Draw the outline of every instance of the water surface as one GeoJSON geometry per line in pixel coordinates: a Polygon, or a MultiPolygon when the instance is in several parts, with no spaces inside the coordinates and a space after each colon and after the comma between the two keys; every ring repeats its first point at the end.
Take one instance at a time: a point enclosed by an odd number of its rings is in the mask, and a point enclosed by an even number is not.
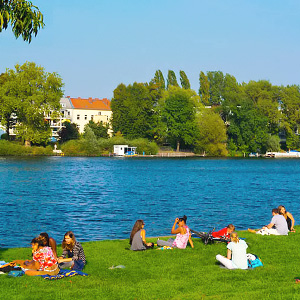
{"type": "Polygon", "coordinates": [[[147,236],[168,235],[175,218],[184,214],[188,216],[188,225],[193,229],[206,231],[214,227],[219,228],[225,227],[228,223],[233,223],[238,230],[265,225],[270,221],[272,208],[282,204],[293,214],[297,222],[300,218],[300,187],[299,183],[300,173],[300,159],[209,159],[199,158],[181,159],[177,158],[159,159],[137,158],[132,159],[104,158],[79,158],[57,157],[35,158],[1,158],[0,159],[0,202],[3,216],[0,227],[0,247],[28,246],[31,239],[45,230],[60,243],[66,231],[72,230],[80,241],[127,238],[136,219],[143,219],[146,224],[147,236]]]}

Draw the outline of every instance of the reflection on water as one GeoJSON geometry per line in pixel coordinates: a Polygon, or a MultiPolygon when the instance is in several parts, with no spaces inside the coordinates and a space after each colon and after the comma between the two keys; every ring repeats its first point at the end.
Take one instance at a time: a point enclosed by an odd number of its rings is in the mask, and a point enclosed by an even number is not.
{"type": "Polygon", "coordinates": [[[209,230],[214,227],[221,228],[232,222],[239,229],[262,226],[270,221],[272,208],[284,204],[298,222],[300,205],[299,196],[300,160],[229,159],[146,159],[82,158],[51,157],[47,158],[0,158],[0,202],[3,216],[0,228],[0,247],[9,247],[28,246],[31,239],[43,231],[49,232],[60,243],[64,233],[69,230],[73,230],[80,241],[127,238],[135,220],[141,218],[145,220],[148,237],[169,234],[174,218],[186,214],[191,228],[201,230],[209,230]]]}

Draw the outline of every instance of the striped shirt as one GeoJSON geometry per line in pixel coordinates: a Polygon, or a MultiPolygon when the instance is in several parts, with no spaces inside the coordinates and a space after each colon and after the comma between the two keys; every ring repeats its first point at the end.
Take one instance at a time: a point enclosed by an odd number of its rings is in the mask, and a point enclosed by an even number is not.
{"type": "Polygon", "coordinates": [[[86,265],[86,260],[83,248],[80,243],[76,241],[72,250],[71,251],[66,249],[63,250],[62,257],[64,258],[69,257],[67,258],[72,258],[73,261],[78,260],[82,260],[86,265]]]}

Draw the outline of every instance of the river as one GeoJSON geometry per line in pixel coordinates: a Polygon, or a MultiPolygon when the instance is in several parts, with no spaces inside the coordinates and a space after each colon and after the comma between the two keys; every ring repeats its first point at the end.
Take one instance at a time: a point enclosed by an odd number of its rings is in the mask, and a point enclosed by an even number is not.
{"type": "Polygon", "coordinates": [[[219,229],[232,222],[239,231],[248,227],[257,228],[270,222],[272,208],[282,204],[293,214],[297,224],[300,219],[300,184],[300,159],[243,159],[169,158],[165,159],[151,158],[90,158],[44,157],[21,158],[17,157],[0,157],[0,198],[2,217],[0,228],[0,247],[26,247],[30,245],[30,240],[41,232],[47,232],[60,243],[66,231],[72,230],[79,241],[127,238],[136,219],[144,219],[147,236],[169,235],[175,217],[188,215],[187,224],[194,230],[208,231],[214,228],[219,229]]]}

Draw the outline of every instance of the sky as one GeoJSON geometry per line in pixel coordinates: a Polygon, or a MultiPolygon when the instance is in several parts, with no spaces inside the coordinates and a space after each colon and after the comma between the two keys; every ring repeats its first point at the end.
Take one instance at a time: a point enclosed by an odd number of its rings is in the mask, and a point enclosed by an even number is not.
{"type": "Polygon", "coordinates": [[[47,72],[56,72],[62,77],[64,84],[64,95],[74,97],[112,98],[114,89],[121,83],[128,85],[137,82],[149,82],[154,76],[156,70],[161,69],[166,80],[168,70],[173,70],[176,74],[179,83],[179,70],[185,71],[194,90],[198,92],[200,71],[219,71],[233,75],[239,83],[265,79],[276,85],[300,84],[300,0],[140,0],[30,0],[43,12],[45,26],[29,44],[20,38],[16,39],[10,29],[0,33],[0,74],[8,68],[12,69],[15,65],[33,61],[38,65],[44,67],[47,72]]]}

